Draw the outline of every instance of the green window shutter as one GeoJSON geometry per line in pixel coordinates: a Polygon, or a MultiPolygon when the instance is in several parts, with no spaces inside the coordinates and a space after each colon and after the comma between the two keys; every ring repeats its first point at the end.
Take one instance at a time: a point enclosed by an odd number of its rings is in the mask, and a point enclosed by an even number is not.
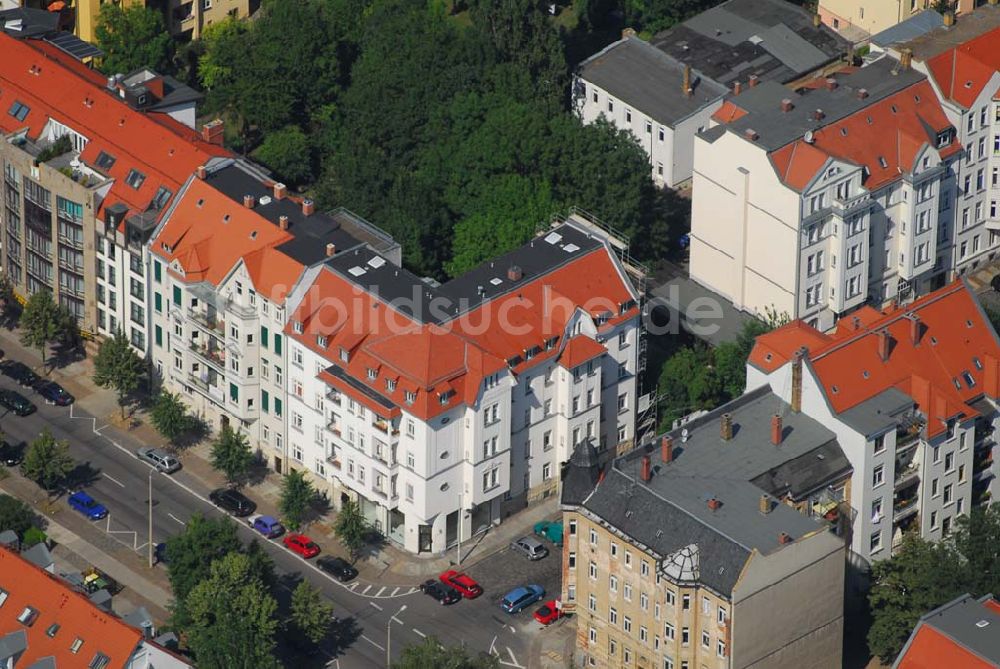
{"type": "Polygon", "coordinates": [[[173,286],[173,301],[176,306],[180,306],[182,303],[182,292],[180,286],[173,286]]]}
{"type": "Polygon", "coordinates": [[[156,282],[160,283],[162,278],[162,274],[161,263],[157,261],[154,261],[154,277],[156,282]]]}
{"type": "Polygon", "coordinates": [[[233,383],[230,383],[230,396],[231,400],[238,402],[239,398],[239,394],[237,385],[233,383]]]}
{"type": "Polygon", "coordinates": [[[161,326],[157,325],[155,328],[155,344],[158,346],[162,346],[162,331],[161,326]]]}
{"type": "Polygon", "coordinates": [[[265,413],[269,411],[269,395],[268,391],[262,391],[261,396],[261,400],[262,408],[265,413]]]}
{"type": "Polygon", "coordinates": [[[274,412],[276,416],[281,417],[282,415],[282,400],[278,398],[275,398],[274,403],[274,412]]]}
{"type": "Polygon", "coordinates": [[[268,349],[269,343],[269,332],[267,327],[261,325],[260,334],[261,346],[268,349]]]}
{"type": "Polygon", "coordinates": [[[279,334],[275,334],[274,341],[274,352],[279,355],[283,354],[282,353],[282,336],[279,334]]]}
{"type": "Polygon", "coordinates": [[[160,293],[156,292],[154,294],[154,304],[156,312],[161,313],[162,311],[162,297],[160,293]]]}

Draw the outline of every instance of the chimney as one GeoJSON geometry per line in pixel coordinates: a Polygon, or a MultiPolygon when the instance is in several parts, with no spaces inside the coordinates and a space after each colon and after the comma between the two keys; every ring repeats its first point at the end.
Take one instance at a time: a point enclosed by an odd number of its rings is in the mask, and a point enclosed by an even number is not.
{"type": "Polygon", "coordinates": [[[289,227],[289,218],[285,215],[280,215],[279,218],[279,226],[281,230],[287,231],[289,227]]]}
{"type": "Polygon", "coordinates": [[[507,271],[507,277],[509,281],[515,282],[521,280],[523,277],[523,272],[519,265],[511,265],[507,271]]]}
{"type": "Polygon", "coordinates": [[[920,342],[922,331],[922,325],[919,316],[915,313],[911,312],[907,316],[910,322],[910,332],[911,342],[913,346],[918,346],[920,342]]]}
{"type": "Polygon", "coordinates": [[[824,82],[827,89],[831,91],[836,89],[838,85],[837,80],[833,77],[827,77],[824,82]]]}
{"type": "Polygon", "coordinates": [[[816,109],[812,114],[813,120],[817,121],[821,121],[825,116],[825,115],[822,109],[816,109]]]}
{"type": "Polygon", "coordinates": [[[912,54],[912,50],[908,48],[903,48],[900,52],[900,57],[899,61],[901,70],[907,70],[911,67],[912,54]]]}
{"type": "Polygon", "coordinates": [[[728,412],[722,414],[721,418],[720,433],[721,439],[725,441],[731,440],[733,436],[732,415],[728,412]]]}
{"type": "Polygon", "coordinates": [[[693,91],[691,81],[691,69],[690,65],[685,64],[683,72],[682,87],[682,93],[686,96],[690,97],[693,91]]]}
{"type": "Polygon", "coordinates": [[[275,182],[273,186],[273,200],[281,200],[285,198],[287,194],[287,188],[285,184],[279,182],[275,182]]]}
{"type": "Polygon", "coordinates": [[[652,474],[651,463],[651,459],[649,455],[643,455],[641,463],[641,477],[642,481],[647,482],[651,481],[652,474]]]}
{"type": "Polygon", "coordinates": [[[801,411],[802,389],[802,382],[803,360],[807,351],[806,347],[802,347],[793,355],[791,374],[792,378],[791,383],[791,397],[790,405],[792,411],[797,413],[801,411]]]}
{"type": "Polygon", "coordinates": [[[887,329],[883,328],[877,332],[878,344],[878,354],[883,363],[888,361],[890,354],[891,338],[887,329]]]}
{"type": "Polygon", "coordinates": [[[622,30],[621,34],[621,38],[624,39],[636,36],[636,32],[634,28],[627,27],[622,30]]]}
{"type": "Polygon", "coordinates": [[[856,96],[858,100],[862,100],[867,98],[869,94],[866,88],[861,88],[857,90],[856,96]]]}
{"type": "Polygon", "coordinates": [[[738,96],[741,92],[742,88],[742,86],[741,82],[737,81],[733,83],[733,94],[734,96],[738,96]]]}
{"type": "Polygon", "coordinates": [[[756,86],[759,80],[759,77],[755,74],[751,74],[748,78],[748,85],[752,88],[756,86]]]}
{"type": "Polygon", "coordinates": [[[794,107],[793,103],[792,103],[791,99],[786,98],[781,100],[780,107],[781,111],[786,113],[791,111],[794,107]]]}
{"type": "Polygon", "coordinates": [[[781,445],[783,434],[783,424],[781,415],[777,414],[773,414],[771,421],[771,441],[773,445],[781,445]]]}
{"type": "Polygon", "coordinates": [[[722,502],[715,497],[711,497],[707,502],[708,508],[713,511],[718,510],[722,506],[722,502]]]}
{"type": "Polygon", "coordinates": [[[766,494],[761,494],[759,501],[759,510],[761,514],[769,514],[772,508],[771,498],[766,494]]]}
{"type": "Polygon", "coordinates": [[[673,459],[673,438],[669,436],[663,436],[661,439],[661,459],[662,463],[667,464],[671,463],[673,459]]]}
{"type": "Polygon", "coordinates": [[[333,243],[326,243],[326,257],[334,257],[336,250],[336,245],[333,243]]]}
{"type": "Polygon", "coordinates": [[[314,200],[307,198],[302,200],[302,214],[305,216],[310,216],[314,213],[315,209],[314,200]]]}
{"type": "Polygon", "coordinates": [[[785,532],[781,532],[778,537],[778,542],[783,545],[791,543],[793,540],[791,536],[785,532]]]}
{"type": "Polygon", "coordinates": [[[759,136],[757,132],[751,128],[746,128],[744,131],[744,135],[748,140],[752,141],[756,141],[759,136]]]}
{"type": "Polygon", "coordinates": [[[254,196],[249,194],[245,194],[243,198],[243,206],[249,209],[253,209],[255,205],[255,200],[254,196]]]}
{"type": "Polygon", "coordinates": [[[943,14],[943,22],[945,27],[949,28],[953,26],[955,22],[955,16],[952,11],[948,11],[943,14]]]}
{"type": "Polygon", "coordinates": [[[814,28],[819,28],[822,22],[822,18],[820,14],[814,13],[812,19],[814,28]]]}
{"type": "Polygon", "coordinates": [[[205,180],[207,177],[207,168],[203,165],[196,167],[196,175],[198,179],[205,180]]]}
{"type": "Polygon", "coordinates": [[[201,133],[202,140],[209,144],[222,145],[224,137],[224,122],[220,119],[216,119],[203,125],[201,133]]]}

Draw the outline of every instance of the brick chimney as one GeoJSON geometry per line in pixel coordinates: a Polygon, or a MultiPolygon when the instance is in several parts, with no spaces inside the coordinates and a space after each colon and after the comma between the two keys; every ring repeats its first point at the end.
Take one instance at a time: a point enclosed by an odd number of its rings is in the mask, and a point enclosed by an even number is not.
{"type": "Polygon", "coordinates": [[[273,200],[281,200],[285,198],[287,194],[287,188],[285,184],[279,182],[275,182],[273,186],[273,200]]]}
{"type": "Polygon", "coordinates": [[[646,482],[650,481],[652,476],[651,459],[649,455],[643,455],[641,463],[641,477],[642,481],[646,482]]]}
{"type": "Polygon", "coordinates": [[[722,507],[722,502],[715,497],[713,497],[708,500],[707,504],[710,510],[715,511],[722,507]]]}
{"type": "Polygon", "coordinates": [[[827,77],[824,82],[827,89],[831,91],[836,89],[838,85],[837,80],[833,77],[827,77]]]}
{"type": "Polygon", "coordinates": [[[771,421],[771,442],[775,445],[780,445],[783,437],[783,424],[781,414],[773,414],[771,421]]]}
{"type": "Polygon", "coordinates": [[[333,243],[326,243],[326,257],[333,257],[336,252],[336,245],[333,243]]]}
{"type": "Polygon", "coordinates": [[[791,410],[797,413],[801,411],[802,390],[803,362],[807,349],[802,347],[796,351],[793,357],[791,373],[791,393],[790,402],[791,410]]]}
{"type": "Polygon", "coordinates": [[[752,141],[756,141],[759,137],[758,133],[754,129],[750,128],[746,128],[744,131],[744,135],[748,140],[752,141]]]}
{"type": "Polygon", "coordinates": [[[741,82],[737,81],[733,83],[733,94],[734,96],[738,96],[741,92],[742,90],[742,86],[741,82]]]}
{"type": "Polygon", "coordinates": [[[793,540],[791,536],[785,532],[781,532],[778,537],[779,544],[785,545],[791,543],[793,540]]]}
{"type": "Polygon", "coordinates": [[[948,11],[943,14],[943,23],[946,28],[952,27],[955,23],[955,16],[952,11],[948,11]]]}
{"type": "Polygon", "coordinates": [[[890,356],[891,342],[891,337],[887,329],[883,328],[877,332],[878,354],[883,363],[888,361],[890,356]]]}
{"type": "Polygon", "coordinates": [[[908,48],[903,48],[900,52],[900,56],[899,61],[901,70],[907,70],[910,68],[912,59],[912,50],[908,48]]]}
{"type": "Polygon", "coordinates": [[[826,116],[822,109],[815,109],[812,114],[812,119],[816,121],[820,121],[826,116]]]}
{"type": "Polygon", "coordinates": [[[202,140],[210,144],[219,145],[223,145],[224,133],[224,122],[220,119],[216,119],[203,125],[201,133],[202,140]]]}
{"type": "Polygon", "coordinates": [[[857,90],[856,95],[857,99],[866,99],[869,94],[866,88],[861,88],[857,90]]]}
{"type": "Polygon", "coordinates": [[[289,226],[289,218],[285,215],[280,215],[279,218],[279,226],[281,230],[288,230],[289,226]]]}
{"type": "Polygon", "coordinates": [[[507,277],[509,281],[515,282],[521,280],[523,277],[523,271],[520,266],[516,265],[511,265],[507,271],[507,277]]]}
{"type": "Polygon", "coordinates": [[[673,459],[673,438],[669,436],[663,436],[661,439],[661,459],[662,463],[667,464],[671,463],[673,459]]]}
{"type": "Polygon", "coordinates": [[[686,64],[684,66],[682,82],[682,93],[689,98],[693,92],[691,77],[691,66],[686,64]]]}
{"type": "Polygon", "coordinates": [[[791,99],[786,98],[781,100],[780,107],[781,111],[786,113],[791,111],[794,107],[791,99]]]}
{"type": "Polygon", "coordinates": [[[919,345],[923,329],[921,321],[919,317],[916,313],[912,312],[906,315],[910,323],[910,336],[912,345],[917,346],[919,345]]]}
{"type": "Polygon", "coordinates": [[[253,209],[256,203],[254,195],[246,194],[243,198],[243,206],[249,209],[253,209]]]}
{"type": "Polygon", "coordinates": [[[302,212],[304,216],[310,216],[314,213],[315,209],[314,200],[307,198],[302,201],[302,212]]]}
{"type": "Polygon", "coordinates": [[[822,18],[820,14],[814,13],[812,17],[813,28],[819,28],[822,22],[822,18]]]}
{"type": "Polygon", "coordinates": [[[759,77],[755,74],[751,74],[748,78],[748,85],[752,88],[757,85],[759,81],[759,77]]]}
{"type": "Polygon", "coordinates": [[[769,495],[765,493],[760,496],[759,501],[759,510],[761,514],[769,514],[772,508],[772,504],[771,499],[769,495]]]}
{"type": "Polygon", "coordinates": [[[207,170],[206,166],[202,165],[196,168],[196,174],[197,178],[203,180],[207,179],[207,170]]]}
{"type": "Polygon", "coordinates": [[[732,439],[733,435],[733,430],[732,417],[731,413],[726,412],[721,415],[720,434],[722,440],[727,441],[732,439]]]}

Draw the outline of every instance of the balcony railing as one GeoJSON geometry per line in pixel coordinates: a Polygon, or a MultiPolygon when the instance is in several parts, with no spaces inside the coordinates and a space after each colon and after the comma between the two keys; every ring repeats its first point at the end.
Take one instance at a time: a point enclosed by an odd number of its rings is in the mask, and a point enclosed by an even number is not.
{"type": "Polygon", "coordinates": [[[225,353],[224,349],[214,349],[191,341],[188,348],[201,358],[214,366],[223,372],[226,372],[225,361],[225,353]]]}
{"type": "Polygon", "coordinates": [[[328,457],[327,456],[326,461],[336,469],[341,469],[342,465],[341,460],[334,455],[332,455],[328,457]]]}
{"type": "Polygon", "coordinates": [[[897,451],[908,448],[916,443],[920,438],[920,431],[915,432],[907,430],[908,431],[897,431],[896,446],[897,451]]]}
{"type": "Polygon", "coordinates": [[[230,300],[226,305],[226,310],[241,318],[246,319],[257,318],[257,312],[255,308],[250,306],[239,304],[238,302],[230,300]]]}
{"type": "Polygon", "coordinates": [[[902,488],[919,478],[919,468],[916,463],[912,463],[907,466],[899,469],[897,469],[894,482],[894,487],[897,489],[902,488]]]}
{"type": "Polygon", "coordinates": [[[894,509],[893,522],[899,522],[918,510],[918,503],[919,499],[917,495],[913,495],[912,497],[894,502],[894,509]]]}
{"type": "Polygon", "coordinates": [[[188,377],[188,381],[194,388],[214,401],[221,405],[225,405],[225,394],[223,389],[218,386],[210,384],[195,374],[189,372],[188,377]]]}
{"type": "Polygon", "coordinates": [[[222,336],[225,334],[225,325],[224,320],[199,309],[187,308],[187,316],[195,323],[204,329],[212,333],[222,336]]]}
{"type": "Polygon", "coordinates": [[[342,436],[342,432],[340,428],[334,421],[327,422],[327,429],[338,437],[342,436]]]}

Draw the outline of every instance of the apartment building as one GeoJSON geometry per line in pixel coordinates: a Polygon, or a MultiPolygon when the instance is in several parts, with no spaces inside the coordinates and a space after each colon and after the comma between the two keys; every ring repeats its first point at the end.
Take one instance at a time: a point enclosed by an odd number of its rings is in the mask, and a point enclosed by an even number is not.
{"type": "MultiPolygon", "coordinates": [[[[866,41],[874,35],[889,29],[914,17],[932,13],[940,17],[941,15],[933,10],[927,11],[931,5],[930,0],[907,0],[903,2],[887,2],[883,1],[865,2],[861,0],[820,0],[817,11],[824,23],[854,42],[866,41]]],[[[929,16],[925,20],[933,20],[929,16]]]]}
{"type": "Polygon", "coordinates": [[[640,338],[639,294],[616,252],[619,243],[576,214],[528,243],[443,284],[425,281],[363,246],[334,257],[309,271],[289,298],[288,433],[291,461],[312,470],[338,507],[344,499],[355,499],[369,520],[390,539],[412,552],[441,552],[458,539],[470,537],[534,500],[555,494],[560,466],[578,442],[591,438],[609,453],[630,447],[633,440],[643,343],[640,338]]]}
{"type": "Polygon", "coordinates": [[[970,669],[997,669],[1000,665],[1000,639],[997,635],[997,629],[1000,625],[1000,602],[991,595],[985,595],[977,599],[966,594],[922,616],[893,666],[893,669],[920,669],[924,667],[966,667],[970,669]]]}
{"type": "Polygon", "coordinates": [[[196,169],[150,236],[148,243],[151,341],[149,351],[153,367],[166,388],[182,395],[191,409],[214,426],[226,424],[248,436],[250,442],[277,472],[287,472],[285,403],[288,384],[288,348],[285,344],[286,300],[306,269],[365,243],[381,249],[392,266],[400,261],[400,247],[382,232],[343,209],[329,214],[317,212],[312,201],[289,197],[286,189],[243,160],[217,159],[196,169]]]}
{"type": "Polygon", "coordinates": [[[657,34],[647,41],[637,38],[633,30],[625,30],[622,38],[581,63],[573,79],[573,106],[584,123],[591,123],[601,118],[632,133],[650,158],[653,179],[658,185],[675,187],[692,179],[694,136],[709,125],[709,117],[719,106],[725,93],[757,81],[772,80],[783,83],[799,79],[843,57],[851,45],[819,22],[802,7],[780,0],[728,0],[668,30],[657,34]]]}
{"type": "Polygon", "coordinates": [[[850,467],[831,430],[790,406],[766,388],[761,387],[617,459],[599,474],[596,448],[587,441],[578,446],[564,476],[561,502],[566,530],[563,551],[563,603],[577,616],[577,666],[610,667],[663,667],[671,669],[767,667],[797,669],[842,666],[845,543],[834,531],[839,513],[850,511],[842,501],[848,494],[850,467]]]}
{"type": "MultiPolygon", "coordinates": [[[[198,39],[209,25],[220,22],[229,17],[244,19],[256,12],[260,5],[260,0],[169,0],[163,1],[141,0],[118,0],[117,3],[126,7],[139,6],[153,7],[164,12],[165,25],[171,34],[182,39],[198,39]]],[[[95,43],[100,7],[106,0],[74,0],[72,11],[73,30],[76,35],[87,42],[95,43]]]]}
{"type": "Polygon", "coordinates": [[[863,304],[909,299],[943,283],[953,268],[937,251],[954,203],[956,163],[963,149],[927,78],[904,63],[885,58],[859,70],[822,78],[795,92],[772,82],[762,82],[727,100],[713,118],[719,124],[696,137],[690,264],[691,277],[734,303],[737,308],[758,313],[773,309],[802,319],[821,330],[831,328],[838,318],[863,304]]]}
{"type": "Polygon", "coordinates": [[[747,389],[766,387],[834,432],[854,471],[847,499],[856,512],[850,549],[866,562],[888,558],[908,531],[933,541],[946,537],[958,517],[969,513],[970,507],[987,502],[997,491],[993,458],[1000,377],[1000,341],[967,284],[957,281],[904,307],[879,311],[866,306],[839,322],[835,330],[825,334],[799,320],[759,337],[747,363],[747,389]]]}
{"type": "Polygon", "coordinates": [[[188,89],[147,71],[106,79],[44,39],[16,39],[5,32],[0,38],[4,58],[0,68],[0,129],[3,133],[0,152],[4,172],[3,247],[0,262],[21,300],[41,289],[51,290],[55,299],[74,313],[86,334],[113,332],[116,325],[129,332],[122,310],[130,314],[133,305],[119,293],[127,274],[112,268],[112,261],[134,266],[130,254],[140,254],[133,230],[149,227],[192,171],[211,157],[225,154],[220,139],[209,141],[179,120],[192,117],[195,98],[188,89]],[[104,245],[113,241],[117,250],[104,245]]]}

